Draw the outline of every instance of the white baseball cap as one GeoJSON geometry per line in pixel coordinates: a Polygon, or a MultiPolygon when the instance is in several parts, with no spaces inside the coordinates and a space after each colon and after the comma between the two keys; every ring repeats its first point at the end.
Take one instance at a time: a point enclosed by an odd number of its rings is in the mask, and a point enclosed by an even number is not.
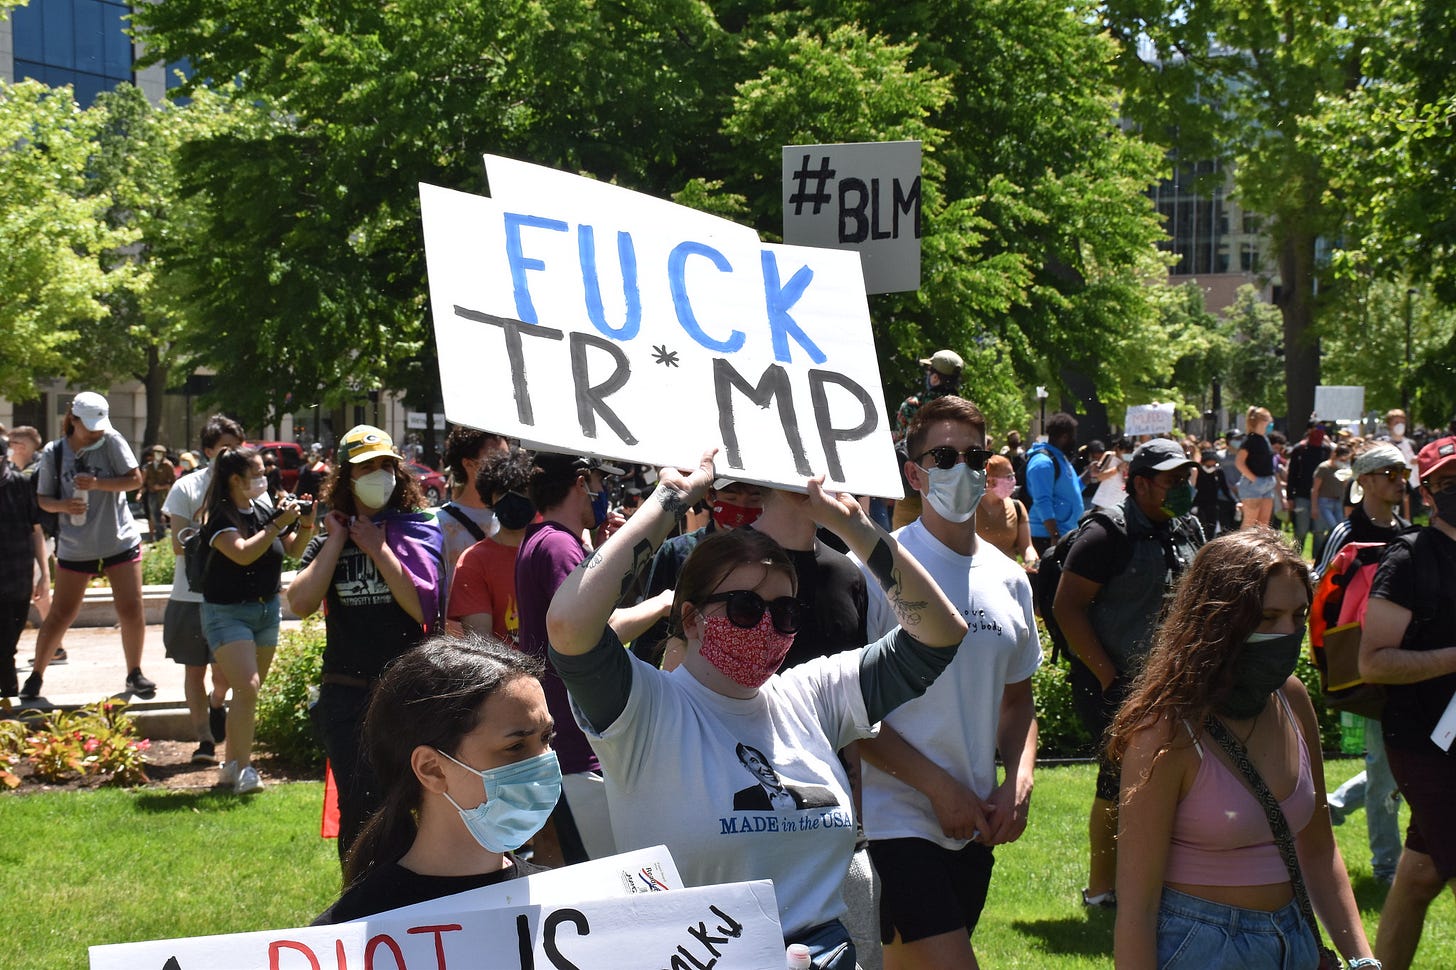
{"type": "Polygon", "coordinates": [[[90,431],[100,431],[107,432],[113,430],[109,418],[109,405],[106,399],[98,393],[87,391],[76,395],[71,404],[71,413],[90,431]]]}

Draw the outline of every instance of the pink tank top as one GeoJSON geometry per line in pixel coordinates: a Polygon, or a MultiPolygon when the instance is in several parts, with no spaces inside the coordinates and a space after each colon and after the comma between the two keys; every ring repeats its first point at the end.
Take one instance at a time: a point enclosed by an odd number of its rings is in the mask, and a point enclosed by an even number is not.
{"type": "MultiPolygon", "coordinates": [[[[1265,885],[1288,881],[1288,871],[1279,854],[1265,812],[1243,780],[1218,757],[1206,754],[1195,736],[1195,745],[1202,760],[1192,788],[1177,805],[1164,877],[1167,882],[1215,886],[1265,885]]],[[[1278,696],[1294,727],[1299,744],[1299,772],[1293,792],[1279,803],[1291,830],[1296,836],[1311,820],[1314,810],[1314,788],[1306,743],[1282,692],[1278,696]]]]}

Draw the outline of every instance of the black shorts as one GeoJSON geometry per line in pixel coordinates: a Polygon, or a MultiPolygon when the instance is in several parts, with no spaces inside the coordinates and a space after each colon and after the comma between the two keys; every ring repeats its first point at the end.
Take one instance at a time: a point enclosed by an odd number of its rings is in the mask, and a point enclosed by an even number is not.
{"type": "Polygon", "coordinates": [[[188,666],[204,667],[212,663],[209,647],[202,625],[200,602],[186,602],[169,599],[165,610],[163,628],[163,639],[165,655],[174,662],[188,666]]]}
{"type": "Polygon", "coordinates": [[[910,943],[951,932],[973,932],[985,904],[994,862],[993,850],[973,842],[958,850],[950,850],[928,840],[916,838],[871,840],[868,850],[881,884],[880,926],[882,943],[893,943],[897,936],[901,942],[910,943]]]}
{"type": "Polygon", "coordinates": [[[1387,745],[1387,755],[1392,773],[1410,808],[1410,820],[1405,841],[1406,848],[1429,855],[1442,882],[1448,882],[1456,877],[1456,831],[1450,823],[1456,808],[1456,757],[1441,753],[1432,745],[1429,752],[1403,749],[1387,745]]]}
{"type": "Polygon", "coordinates": [[[1119,800],[1120,768],[1107,759],[1105,735],[1118,706],[1103,691],[1097,677],[1073,656],[1070,661],[1069,681],[1071,686],[1073,707],[1080,721],[1092,736],[1093,749],[1090,753],[1097,763],[1096,796],[1100,799],[1115,803],[1119,800]]]}
{"type": "Polygon", "coordinates": [[[91,560],[69,560],[61,559],[57,560],[58,567],[68,571],[81,573],[89,575],[101,575],[109,568],[141,559],[141,546],[137,545],[128,550],[108,557],[91,560]]]}

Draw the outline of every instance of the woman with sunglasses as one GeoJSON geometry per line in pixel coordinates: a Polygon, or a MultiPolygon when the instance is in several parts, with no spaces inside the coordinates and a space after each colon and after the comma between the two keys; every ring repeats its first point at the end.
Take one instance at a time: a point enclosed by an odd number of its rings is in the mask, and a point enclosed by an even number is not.
{"type": "Polygon", "coordinates": [[[848,780],[835,752],[850,741],[872,735],[873,724],[896,706],[922,693],[950,661],[967,627],[919,564],[871,521],[851,496],[824,493],[821,478],[808,481],[807,512],[839,535],[880,581],[902,626],[873,644],[806,663],[774,676],[798,629],[800,611],[792,562],[780,547],[761,533],[741,529],[712,536],[698,545],[683,566],[669,620],[687,644],[683,665],[671,672],[660,671],[625,652],[608,621],[617,600],[671,529],[678,514],[700,499],[714,480],[713,451],[688,475],[663,468],[655,492],[619,532],[566,580],[553,601],[547,618],[553,662],[572,695],[577,717],[603,764],[616,842],[622,850],[665,842],[689,885],[773,878],[786,941],[808,943],[823,966],[854,967],[853,947],[840,919],[847,912],[839,891],[856,844],[848,780]],[[758,786],[762,799],[744,795],[758,786]]]}

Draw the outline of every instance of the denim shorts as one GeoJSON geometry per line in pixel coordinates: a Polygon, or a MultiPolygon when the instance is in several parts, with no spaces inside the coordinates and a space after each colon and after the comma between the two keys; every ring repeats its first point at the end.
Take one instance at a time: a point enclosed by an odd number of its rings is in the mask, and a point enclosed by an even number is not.
{"type": "Polygon", "coordinates": [[[1318,946],[1294,899],[1277,911],[1267,912],[1219,904],[1164,887],[1158,916],[1157,955],[1159,970],[1227,968],[1246,970],[1316,970],[1320,961],[1318,946]]]}
{"type": "Polygon", "coordinates": [[[1260,476],[1252,480],[1245,478],[1240,480],[1238,487],[1238,497],[1242,500],[1274,499],[1278,490],[1278,479],[1276,475],[1260,476]]]}
{"type": "Polygon", "coordinates": [[[203,603],[201,608],[203,628],[211,651],[215,652],[221,646],[227,643],[251,640],[257,647],[277,647],[281,615],[279,597],[276,595],[264,601],[229,604],[203,603]]]}

